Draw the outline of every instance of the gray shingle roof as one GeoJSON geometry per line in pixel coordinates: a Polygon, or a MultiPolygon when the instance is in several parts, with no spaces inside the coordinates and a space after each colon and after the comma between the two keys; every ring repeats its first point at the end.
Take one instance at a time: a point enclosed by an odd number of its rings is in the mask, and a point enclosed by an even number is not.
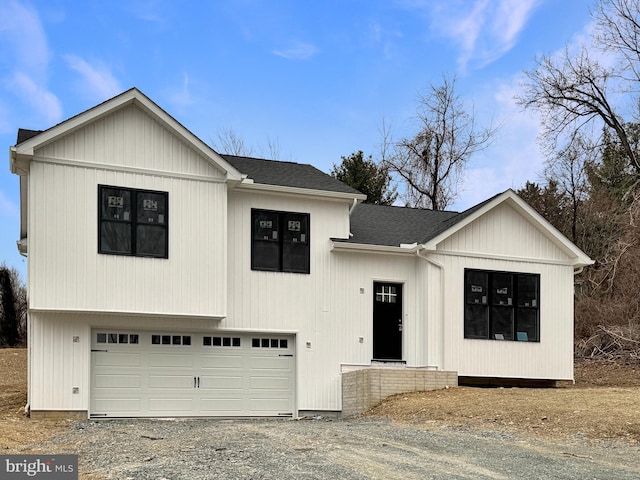
{"type": "Polygon", "coordinates": [[[261,184],[291,187],[306,189],[320,190],[357,195],[361,193],[314,167],[312,165],[237,156],[222,154],[223,158],[241,173],[246,175],[256,183],[261,184]]]}
{"type": "Polygon", "coordinates": [[[18,131],[16,145],[17,145],[37,135],[43,131],[41,130],[35,130],[25,129],[19,128],[18,131]]]}
{"type": "Polygon", "coordinates": [[[403,244],[422,243],[441,231],[441,229],[448,221],[462,215],[456,212],[439,211],[393,206],[385,206],[369,204],[360,204],[353,211],[351,217],[351,229],[352,237],[346,242],[363,244],[393,246],[403,244]]]}
{"type": "Polygon", "coordinates": [[[501,194],[498,194],[460,213],[451,211],[436,211],[424,209],[366,204],[359,204],[351,214],[351,230],[352,236],[348,240],[334,239],[343,242],[372,245],[393,246],[397,247],[403,244],[422,244],[427,242],[469,216],[501,194]]]}

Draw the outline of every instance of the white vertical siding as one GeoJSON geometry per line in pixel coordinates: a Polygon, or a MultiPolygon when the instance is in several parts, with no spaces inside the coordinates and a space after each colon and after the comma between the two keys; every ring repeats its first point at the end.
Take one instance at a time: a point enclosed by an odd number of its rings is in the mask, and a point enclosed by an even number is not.
{"type": "Polygon", "coordinates": [[[135,105],[129,105],[71,133],[43,147],[36,152],[36,157],[79,161],[102,165],[137,168],[165,172],[206,176],[214,178],[223,178],[225,173],[215,167],[194,149],[135,105]]]}
{"type": "Polygon", "coordinates": [[[29,222],[29,277],[30,305],[32,309],[52,310],[61,309],[224,316],[226,312],[226,185],[222,183],[183,179],[45,163],[34,161],[31,167],[29,194],[30,215],[29,222]],[[160,259],[98,254],[98,184],[165,191],[169,193],[169,259],[160,259]]]}
{"type": "Polygon", "coordinates": [[[501,204],[487,214],[479,218],[461,230],[450,236],[438,246],[438,250],[496,255],[546,260],[566,261],[568,256],[545,235],[509,205],[501,204]]]}
{"type": "Polygon", "coordinates": [[[336,311],[332,303],[336,287],[331,273],[332,269],[331,237],[346,238],[349,232],[348,211],[350,205],[346,203],[273,195],[260,195],[230,191],[228,221],[228,315],[219,327],[249,330],[290,331],[296,332],[298,409],[338,409],[340,404],[340,359],[336,354],[343,339],[349,320],[342,312],[336,311]],[[256,208],[306,213],[310,213],[310,274],[251,271],[251,208],[256,208]],[[311,342],[311,347],[307,349],[306,342],[311,342]]]}
{"type": "MultiPolygon", "coordinates": [[[[438,247],[438,252],[449,253],[445,255],[432,253],[431,257],[444,266],[444,351],[442,369],[458,371],[460,376],[476,376],[554,379],[573,379],[573,267],[567,264],[570,259],[550,239],[507,204],[502,204],[442,242],[438,247]],[[464,339],[464,272],[466,268],[540,274],[540,342],[524,342],[464,339]],[[481,258],[484,254],[506,257],[502,259],[481,258]],[[471,256],[457,256],[454,252],[459,252],[471,256]]],[[[434,318],[430,315],[430,332],[434,330],[434,318]]],[[[429,350],[435,347],[429,339],[429,350]]]]}
{"type": "Polygon", "coordinates": [[[446,295],[444,340],[445,346],[443,369],[456,370],[460,376],[474,376],[573,380],[573,267],[530,263],[474,259],[451,256],[435,256],[446,267],[445,280],[446,295]],[[464,339],[464,268],[470,268],[540,274],[540,342],[525,342],[464,339]]]}

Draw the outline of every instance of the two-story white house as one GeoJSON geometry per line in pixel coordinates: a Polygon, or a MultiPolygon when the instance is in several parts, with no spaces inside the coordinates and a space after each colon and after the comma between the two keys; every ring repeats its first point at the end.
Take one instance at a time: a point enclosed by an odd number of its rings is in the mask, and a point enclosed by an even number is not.
{"type": "Polygon", "coordinates": [[[81,417],[240,416],[296,416],[307,412],[342,411],[342,377],[347,372],[392,364],[394,368],[456,372],[459,376],[538,380],[573,380],[573,282],[575,272],[593,262],[510,190],[461,213],[362,204],[365,196],[311,166],[218,154],[137,89],[132,89],[44,131],[21,130],[10,152],[10,170],[20,176],[21,204],[20,251],[28,256],[29,335],[29,407],[33,415],[62,414],[81,417]]]}

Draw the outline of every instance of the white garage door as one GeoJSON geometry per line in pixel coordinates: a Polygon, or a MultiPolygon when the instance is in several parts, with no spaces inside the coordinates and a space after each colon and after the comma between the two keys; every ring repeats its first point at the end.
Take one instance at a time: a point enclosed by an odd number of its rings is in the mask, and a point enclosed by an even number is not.
{"type": "Polygon", "coordinates": [[[215,334],[130,331],[98,329],[92,331],[92,346],[90,415],[95,417],[232,416],[292,416],[294,411],[295,369],[293,337],[282,335],[215,334]]]}

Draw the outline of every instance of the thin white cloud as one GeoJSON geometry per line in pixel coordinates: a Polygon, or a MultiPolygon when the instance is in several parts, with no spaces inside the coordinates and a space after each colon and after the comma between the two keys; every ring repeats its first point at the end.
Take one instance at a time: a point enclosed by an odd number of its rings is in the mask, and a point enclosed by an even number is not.
{"type": "Polygon", "coordinates": [[[281,49],[274,49],[271,53],[289,60],[306,60],[316,55],[320,50],[313,44],[302,42],[295,42],[285,48],[281,49]]]}
{"type": "Polygon", "coordinates": [[[44,117],[49,124],[57,123],[61,120],[63,111],[61,104],[58,98],[44,87],[35,82],[29,75],[23,72],[16,72],[8,84],[10,89],[29,104],[34,110],[44,117]]]}
{"type": "Polygon", "coordinates": [[[80,75],[82,84],[82,88],[94,101],[101,101],[113,97],[122,91],[119,83],[112,73],[108,66],[100,62],[91,64],[79,56],[70,54],[63,57],[69,67],[80,75]]]}
{"type": "Polygon", "coordinates": [[[171,102],[178,107],[187,107],[193,105],[195,101],[190,90],[190,78],[188,74],[184,72],[183,76],[183,80],[181,86],[172,93],[169,96],[171,102]]]}
{"type": "Polygon", "coordinates": [[[454,0],[423,2],[406,0],[401,4],[406,8],[420,11],[428,16],[432,31],[437,35],[450,40],[457,44],[460,50],[458,61],[459,67],[464,71],[470,64],[476,68],[480,68],[496,60],[513,48],[532,13],[542,0],[454,0]]]}
{"type": "MultiPolygon", "coordinates": [[[[0,49],[6,55],[10,57],[13,70],[3,75],[3,85],[4,89],[28,104],[49,123],[61,121],[62,109],[60,101],[47,87],[48,72],[51,55],[48,45],[46,35],[37,11],[25,2],[10,1],[0,2],[0,49]]],[[[4,121],[0,120],[0,129],[4,130],[4,121]]]]}
{"type": "Polygon", "coordinates": [[[518,74],[508,81],[486,91],[494,92],[485,100],[495,106],[496,116],[496,124],[500,126],[495,142],[491,147],[474,157],[465,175],[462,195],[459,200],[465,202],[455,205],[455,209],[465,209],[509,188],[518,189],[524,186],[526,181],[539,181],[545,159],[538,142],[538,136],[540,132],[540,123],[537,113],[530,111],[524,111],[516,102],[515,97],[522,92],[522,75],[518,74]]]}
{"type": "Polygon", "coordinates": [[[130,11],[134,16],[143,21],[162,26],[166,25],[167,23],[165,16],[161,13],[162,7],[157,0],[143,0],[131,2],[127,5],[126,9],[130,11]]]}
{"type": "Polygon", "coordinates": [[[403,33],[401,31],[387,28],[376,21],[372,21],[369,25],[369,32],[370,42],[375,45],[382,47],[382,51],[386,59],[392,59],[395,55],[395,41],[403,37],[403,33]]]}
{"type": "Polygon", "coordinates": [[[39,76],[44,74],[50,59],[50,54],[45,33],[37,12],[34,8],[23,2],[9,1],[0,3],[0,35],[2,40],[0,44],[4,44],[5,54],[13,53],[15,64],[21,68],[39,76]]]}

